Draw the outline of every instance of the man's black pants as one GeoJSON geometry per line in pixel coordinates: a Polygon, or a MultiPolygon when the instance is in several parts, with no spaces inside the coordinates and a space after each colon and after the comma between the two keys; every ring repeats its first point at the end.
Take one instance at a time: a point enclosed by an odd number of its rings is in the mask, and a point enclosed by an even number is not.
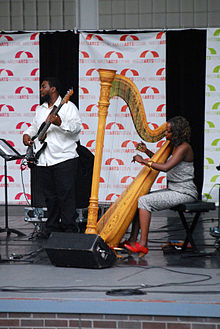
{"type": "Polygon", "coordinates": [[[76,210],[76,192],[75,188],[76,184],[77,169],[78,163],[78,158],[74,158],[51,166],[39,166],[39,175],[40,183],[43,189],[46,205],[47,207],[48,219],[46,223],[46,230],[48,234],[54,231],[77,232],[78,230],[75,221],[78,216],[76,210]]]}

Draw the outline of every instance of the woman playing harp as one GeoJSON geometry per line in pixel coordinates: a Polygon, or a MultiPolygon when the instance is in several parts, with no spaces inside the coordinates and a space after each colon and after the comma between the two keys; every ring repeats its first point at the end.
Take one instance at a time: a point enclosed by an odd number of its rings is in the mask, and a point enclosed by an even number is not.
{"type": "MultiPolygon", "coordinates": [[[[141,155],[134,155],[133,160],[159,171],[167,172],[167,180],[168,184],[167,188],[159,191],[155,191],[143,196],[138,199],[139,217],[139,222],[136,217],[135,217],[130,238],[122,243],[123,246],[132,252],[137,253],[141,256],[148,253],[148,236],[151,217],[151,212],[170,208],[182,203],[195,201],[197,199],[198,195],[196,187],[193,181],[194,175],[193,157],[194,157],[192,148],[189,143],[190,139],[190,127],[188,122],[185,118],[178,116],[171,119],[167,122],[167,128],[165,133],[166,139],[170,141],[171,145],[171,155],[165,163],[158,163],[150,160],[145,160],[141,155]],[[141,230],[140,241],[136,242],[140,226],[141,230]]],[[[144,143],[140,143],[137,148],[146,154],[151,158],[153,154],[146,147],[144,143]]]]}
{"type": "MultiPolygon", "coordinates": [[[[115,70],[100,69],[99,71],[101,86],[99,102],[98,123],[96,141],[95,158],[94,162],[92,184],[90,202],[88,209],[88,214],[86,234],[98,234],[112,249],[118,246],[128,227],[132,221],[136,212],[138,204],[138,198],[149,191],[159,172],[145,165],[140,172],[131,183],[105,213],[97,223],[98,208],[98,194],[101,165],[105,130],[106,120],[110,98],[117,96],[122,98],[127,104],[131,113],[135,127],[140,137],[147,142],[155,142],[161,140],[164,136],[166,128],[166,123],[153,130],[150,129],[147,122],[141,96],[135,84],[129,79],[121,75],[117,75],[115,70]]],[[[153,155],[152,160],[159,163],[165,162],[170,153],[170,142],[166,141],[159,150],[153,155]]]]}

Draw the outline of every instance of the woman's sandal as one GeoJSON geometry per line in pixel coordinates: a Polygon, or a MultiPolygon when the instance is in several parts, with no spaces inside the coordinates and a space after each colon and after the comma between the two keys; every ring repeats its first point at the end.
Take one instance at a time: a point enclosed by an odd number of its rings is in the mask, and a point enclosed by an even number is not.
{"type": "Polygon", "coordinates": [[[143,257],[145,255],[148,253],[148,248],[143,246],[137,242],[136,241],[134,246],[129,243],[130,244],[125,244],[124,247],[130,251],[134,253],[138,253],[139,254],[139,258],[143,257]]]}

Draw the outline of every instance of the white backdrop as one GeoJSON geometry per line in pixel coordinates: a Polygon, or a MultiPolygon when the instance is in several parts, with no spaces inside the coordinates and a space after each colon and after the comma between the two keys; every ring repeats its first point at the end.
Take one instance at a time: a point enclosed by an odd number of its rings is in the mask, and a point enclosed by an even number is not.
{"type": "Polygon", "coordinates": [[[207,31],[207,45],[206,68],[206,79],[205,124],[205,135],[204,170],[203,199],[218,203],[219,188],[220,180],[220,172],[216,168],[220,163],[220,28],[209,28],[207,31]]]}
{"type": "MultiPolygon", "coordinates": [[[[24,154],[26,149],[23,145],[22,140],[22,134],[32,120],[36,105],[39,101],[39,33],[28,33],[26,34],[0,34],[0,118],[1,122],[0,129],[0,138],[7,140],[19,153],[24,154]]],[[[8,200],[10,204],[27,204],[22,185],[20,165],[21,160],[17,161],[11,161],[7,162],[8,176],[7,174],[8,190],[8,200]]],[[[4,192],[5,185],[4,182],[4,160],[1,156],[0,161],[0,203],[5,203],[4,192]]],[[[25,190],[28,200],[31,200],[30,191],[30,173],[28,168],[23,173],[25,190]]]]}
{"type": "MultiPolygon", "coordinates": [[[[98,118],[98,104],[100,92],[100,85],[98,69],[103,68],[117,70],[117,74],[121,74],[131,79],[137,86],[143,101],[148,123],[151,129],[154,129],[166,121],[165,76],[165,43],[166,45],[165,33],[161,32],[160,33],[121,34],[97,34],[80,33],[79,80],[80,87],[79,92],[79,106],[84,128],[81,134],[81,143],[86,146],[94,153],[98,118]]],[[[111,100],[107,117],[103,157],[99,191],[99,201],[104,202],[114,202],[118,195],[130,184],[137,174],[142,168],[139,164],[131,164],[131,160],[136,153],[135,144],[141,141],[134,127],[128,107],[122,99],[116,97],[111,100]]],[[[163,172],[154,183],[155,190],[166,186],[166,178],[163,172]]],[[[154,144],[149,143],[148,146],[154,152],[159,149],[164,140],[154,144]]]]}

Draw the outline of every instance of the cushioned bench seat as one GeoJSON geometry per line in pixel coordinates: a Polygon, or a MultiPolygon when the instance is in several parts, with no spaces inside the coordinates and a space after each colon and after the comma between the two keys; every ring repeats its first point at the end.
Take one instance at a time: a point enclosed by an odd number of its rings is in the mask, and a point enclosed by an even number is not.
{"type": "Polygon", "coordinates": [[[182,252],[186,250],[188,242],[189,243],[190,243],[193,250],[197,250],[194,240],[192,235],[195,229],[199,219],[201,213],[216,209],[215,204],[216,203],[211,202],[207,202],[198,200],[198,201],[180,204],[179,205],[172,208],[170,209],[177,211],[179,214],[181,220],[186,232],[186,237],[181,249],[182,252]],[[191,224],[187,222],[185,215],[187,213],[194,213],[194,215],[192,219],[191,224]]]}

